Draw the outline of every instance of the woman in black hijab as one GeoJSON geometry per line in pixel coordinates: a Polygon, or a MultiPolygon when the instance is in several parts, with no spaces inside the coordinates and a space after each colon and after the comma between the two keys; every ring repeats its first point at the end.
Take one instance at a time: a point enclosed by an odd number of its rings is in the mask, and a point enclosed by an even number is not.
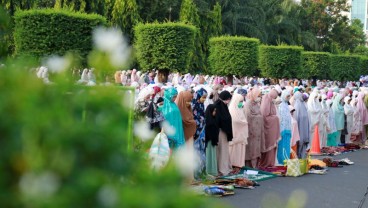
{"type": "Polygon", "coordinates": [[[218,139],[217,154],[218,170],[220,175],[228,175],[232,170],[230,159],[229,150],[229,141],[231,141],[233,137],[232,130],[232,122],[230,113],[228,109],[228,105],[231,99],[231,95],[228,91],[224,91],[220,93],[219,98],[214,104],[216,109],[216,114],[215,116],[216,124],[219,129],[218,139]]]}
{"type": "Polygon", "coordinates": [[[219,129],[217,125],[216,118],[216,106],[213,104],[211,104],[207,106],[205,113],[205,132],[206,154],[206,173],[210,175],[216,176],[218,175],[217,156],[217,148],[219,136],[219,129]]]}

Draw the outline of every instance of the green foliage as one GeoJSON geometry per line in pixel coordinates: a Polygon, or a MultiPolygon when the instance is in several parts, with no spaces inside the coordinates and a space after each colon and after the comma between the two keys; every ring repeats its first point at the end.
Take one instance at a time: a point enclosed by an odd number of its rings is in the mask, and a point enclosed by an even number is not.
{"type": "Polygon", "coordinates": [[[34,61],[21,59],[17,61],[9,60],[0,72],[0,113],[5,119],[0,119],[0,128],[1,134],[0,143],[1,147],[0,156],[0,199],[3,207],[42,207],[46,208],[61,207],[163,207],[184,208],[191,207],[216,208],[222,206],[217,202],[211,201],[203,197],[196,196],[191,192],[183,188],[184,179],[171,163],[160,172],[151,171],[145,150],[134,152],[131,146],[132,136],[132,115],[134,90],[130,88],[123,88],[112,86],[80,87],[69,81],[67,71],[57,74],[53,78],[54,85],[46,85],[40,80],[24,71],[37,65],[34,61]]]}
{"type": "Polygon", "coordinates": [[[362,23],[356,19],[350,23],[349,18],[343,13],[350,12],[350,6],[347,0],[337,0],[339,1],[323,0],[316,1],[310,0],[302,0],[301,5],[303,9],[300,14],[301,24],[302,31],[307,31],[312,33],[316,37],[318,37],[318,45],[317,50],[335,53],[340,50],[343,52],[348,51],[352,51],[360,44],[364,44],[366,38],[364,34],[362,23]]]}
{"type": "Polygon", "coordinates": [[[362,56],[360,57],[361,59],[361,64],[360,71],[360,75],[368,75],[368,56],[362,56]]]}
{"type": "Polygon", "coordinates": [[[331,56],[330,75],[332,80],[347,81],[353,81],[358,80],[361,73],[360,69],[361,65],[360,58],[359,56],[343,55],[333,55],[331,56]]]}
{"type": "Polygon", "coordinates": [[[16,11],[17,10],[27,10],[32,8],[33,4],[33,0],[20,0],[16,1],[12,0],[0,0],[0,5],[6,9],[12,17],[16,11]]]}
{"type": "Polygon", "coordinates": [[[368,48],[364,45],[360,45],[358,46],[354,49],[353,54],[365,56],[368,56],[368,48]]]}
{"type": "Polygon", "coordinates": [[[259,40],[253,38],[225,36],[210,38],[210,49],[209,62],[212,74],[225,75],[246,75],[251,76],[256,74],[258,63],[258,52],[259,40]]]}
{"type": "Polygon", "coordinates": [[[12,28],[10,16],[6,14],[5,10],[1,7],[0,8],[0,60],[6,57],[11,54],[10,51],[12,44],[12,37],[11,30],[12,28]]]}
{"type": "Polygon", "coordinates": [[[196,6],[193,1],[194,0],[183,0],[182,3],[180,13],[180,21],[185,23],[195,25],[193,26],[199,27],[200,25],[200,21],[197,7],[196,6]]]}
{"type": "Polygon", "coordinates": [[[112,17],[111,21],[112,25],[117,26],[121,28],[124,34],[126,34],[131,40],[133,37],[133,33],[134,33],[133,29],[136,24],[140,21],[140,17],[138,11],[138,6],[136,2],[136,0],[116,0],[112,11],[112,17]]]}
{"type": "Polygon", "coordinates": [[[181,0],[137,0],[137,3],[139,7],[139,13],[144,22],[153,22],[157,21],[162,22],[169,20],[167,21],[175,21],[179,20],[179,16],[181,3],[181,0]]]}
{"type": "Polygon", "coordinates": [[[330,67],[330,55],[329,53],[321,52],[302,52],[302,67],[300,73],[298,71],[297,76],[299,78],[306,78],[311,79],[309,78],[315,77],[319,79],[327,79],[330,67]]]}
{"type": "MultiPolygon", "coordinates": [[[[193,1],[194,0],[183,0],[181,7],[180,16],[180,21],[187,24],[190,24],[199,28],[201,24],[200,19],[197,8],[193,1]]],[[[195,37],[194,43],[195,45],[195,49],[191,54],[190,70],[197,71],[197,72],[203,70],[204,66],[204,55],[201,42],[202,38],[201,30],[197,30],[195,37]]]]}
{"type": "Polygon", "coordinates": [[[342,51],[346,51],[353,52],[355,48],[359,46],[360,45],[364,45],[366,41],[366,37],[365,33],[362,29],[364,26],[359,19],[354,19],[350,22],[345,22],[334,25],[333,29],[330,36],[332,41],[334,41],[338,43],[342,51]]]}
{"type": "MultiPolygon", "coordinates": [[[[107,10],[108,10],[110,5],[108,0],[55,0],[55,3],[53,7],[57,9],[64,9],[77,12],[77,11],[81,12],[90,13],[94,13],[102,15],[104,15],[107,10]]],[[[35,1],[41,1],[39,0],[32,0],[35,1]]],[[[43,1],[48,1],[46,0],[40,0],[43,1]]],[[[32,7],[35,8],[40,8],[38,7],[32,7]]]]}
{"type": "Polygon", "coordinates": [[[260,46],[259,63],[259,67],[263,76],[273,78],[294,78],[301,69],[301,53],[303,49],[302,47],[294,46],[287,46],[281,45],[283,46],[260,46]]]}
{"type": "Polygon", "coordinates": [[[15,29],[14,36],[15,40],[16,54],[29,54],[37,57],[41,57],[53,54],[62,55],[69,51],[72,51],[80,54],[84,59],[92,48],[92,30],[97,26],[106,24],[105,20],[101,15],[77,13],[61,10],[56,10],[48,9],[46,10],[33,10],[17,12],[15,16],[15,29]]]}
{"type": "Polygon", "coordinates": [[[205,4],[203,5],[202,5],[196,1],[198,6],[199,13],[200,19],[200,26],[199,26],[201,34],[200,39],[201,47],[203,52],[204,60],[204,68],[203,68],[206,73],[211,73],[207,65],[208,61],[209,51],[209,43],[208,43],[210,38],[218,36],[222,34],[222,22],[221,7],[219,3],[217,1],[214,5],[205,3],[207,2],[200,2],[205,4]]]}
{"type": "Polygon", "coordinates": [[[184,71],[188,69],[190,61],[190,54],[194,49],[194,38],[197,31],[195,27],[181,23],[165,23],[161,24],[157,23],[145,24],[139,23],[135,28],[135,46],[137,59],[140,65],[143,70],[149,70],[154,68],[162,70],[179,71],[184,71]]]}

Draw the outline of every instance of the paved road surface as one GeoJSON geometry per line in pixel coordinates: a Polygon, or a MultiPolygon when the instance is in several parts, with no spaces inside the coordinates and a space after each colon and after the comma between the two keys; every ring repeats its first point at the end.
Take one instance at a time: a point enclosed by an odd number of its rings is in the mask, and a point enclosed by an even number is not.
{"type": "MultiPolygon", "coordinates": [[[[234,207],[249,208],[254,208],[261,207],[262,201],[266,196],[276,193],[281,200],[287,201],[294,190],[303,190],[307,196],[306,208],[358,208],[360,201],[363,199],[368,187],[368,150],[360,150],[355,152],[347,153],[338,156],[334,156],[334,159],[348,158],[355,163],[354,165],[346,166],[342,168],[330,168],[326,175],[308,174],[297,178],[291,177],[280,177],[260,182],[261,186],[251,190],[236,189],[236,195],[226,197],[219,199],[223,202],[226,202],[234,207]]],[[[368,195],[366,201],[362,207],[368,208],[368,195]]],[[[275,208],[276,206],[267,206],[267,208],[271,207],[275,208]]]]}

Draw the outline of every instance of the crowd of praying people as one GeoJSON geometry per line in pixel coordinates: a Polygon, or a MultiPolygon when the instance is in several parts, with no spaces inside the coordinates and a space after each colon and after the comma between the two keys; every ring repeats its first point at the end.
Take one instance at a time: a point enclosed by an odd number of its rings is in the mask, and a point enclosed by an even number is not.
{"type": "Polygon", "coordinates": [[[193,146],[200,156],[200,167],[196,175],[205,174],[220,176],[237,173],[244,166],[255,168],[268,167],[283,164],[285,159],[289,159],[293,150],[299,158],[306,158],[312,142],[313,135],[318,134],[320,147],[344,145],[349,143],[364,144],[367,138],[365,126],[368,125],[368,112],[364,100],[368,92],[368,88],[362,87],[360,82],[346,82],[342,88],[342,83],[327,81],[316,81],[316,86],[312,86],[308,80],[280,80],[278,84],[268,79],[246,78],[238,79],[234,77],[233,84],[227,84],[225,77],[196,75],[195,78],[189,74],[182,76],[178,73],[169,75],[168,83],[164,84],[157,83],[151,71],[148,75],[149,82],[144,82],[145,79],[131,78],[130,81],[139,82],[135,85],[139,91],[136,98],[136,111],[151,124],[151,128],[161,132],[161,124],[164,120],[176,131],[167,133],[170,143],[170,148],[174,150],[186,145],[193,146]]]}
{"type": "MultiPolygon", "coordinates": [[[[254,168],[272,167],[281,164],[291,156],[291,152],[295,152],[298,158],[306,158],[311,146],[313,136],[318,134],[320,148],[354,143],[364,145],[367,138],[366,129],[368,122],[367,99],[368,89],[362,85],[362,80],[358,81],[342,82],[323,80],[286,79],[276,80],[253,77],[240,77],[233,76],[231,81],[228,77],[201,75],[192,76],[190,73],[183,75],[176,73],[169,74],[167,83],[159,83],[157,71],[143,73],[134,69],[126,71],[117,71],[114,75],[115,85],[130,86],[136,88],[135,109],[137,116],[149,123],[150,129],[159,132],[163,132],[168,136],[170,148],[175,151],[182,147],[191,147],[200,155],[199,167],[194,174],[195,179],[204,175],[221,176],[238,173],[243,166],[254,168]],[[162,127],[165,122],[174,131],[167,131],[162,127]]],[[[91,70],[85,69],[82,74],[82,78],[77,83],[90,85],[94,78],[91,70]]],[[[40,78],[45,78],[43,67],[37,74],[40,78]]]]}

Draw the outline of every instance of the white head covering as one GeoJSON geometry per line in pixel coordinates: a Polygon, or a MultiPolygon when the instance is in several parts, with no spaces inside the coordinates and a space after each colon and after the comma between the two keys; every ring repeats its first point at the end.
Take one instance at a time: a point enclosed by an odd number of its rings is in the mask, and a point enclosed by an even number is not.
{"type": "Polygon", "coordinates": [[[46,79],[48,78],[48,68],[44,67],[43,72],[42,70],[41,78],[46,79]]]}
{"type": "Polygon", "coordinates": [[[348,96],[347,95],[344,99],[344,103],[347,104],[347,103],[351,98],[348,96]]]}
{"type": "Polygon", "coordinates": [[[327,107],[330,108],[331,108],[331,103],[332,105],[333,101],[332,99],[328,99],[326,102],[327,107]]]}
{"type": "Polygon", "coordinates": [[[41,66],[37,72],[37,76],[38,78],[42,78],[43,71],[47,68],[43,66],[41,66]]]}
{"type": "Polygon", "coordinates": [[[312,92],[308,100],[307,104],[309,116],[311,123],[311,128],[315,128],[313,127],[319,122],[321,114],[322,109],[320,104],[318,100],[317,99],[318,94],[316,92],[312,92]]]}
{"type": "Polygon", "coordinates": [[[131,82],[131,87],[135,87],[136,88],[140,86],[138,82],[133,82],[132,84],[131,82]]]}
{"type": "Polygon", "coordinates": [[[359,92],[356,90],[353,91],[353,96],[354,98],[357,97],[359,92]]]}
{"type": "Polygon", "coordinates": [[[279,94],[282,93],[282,89],[281,89],[280,85],[275,85],[275,88],[279,94]]]}
{"type": "Polygon", "coordinates": [[[287,102],[286,97],[291,95],[291,94],[290,90],[286,90],[288,89],[284,90],[283,89],[281,96],[282,101],[283,101],[287,102]]]}
{"type": "Polygon", "coordinates": [[[181,85],[177,85],[176,88],[178,92],[178,94],[181,92],[186,90],[186,88],[181,85]]]}
{"type": "Polygon", "coordinates": [[[145,98],[149,95],[153,94],[154,92],[154,91],[153,87],[149,86],[148,86],[144,88],[139,92],[136,102],[140,101],[144,101],[145,98]]]}

